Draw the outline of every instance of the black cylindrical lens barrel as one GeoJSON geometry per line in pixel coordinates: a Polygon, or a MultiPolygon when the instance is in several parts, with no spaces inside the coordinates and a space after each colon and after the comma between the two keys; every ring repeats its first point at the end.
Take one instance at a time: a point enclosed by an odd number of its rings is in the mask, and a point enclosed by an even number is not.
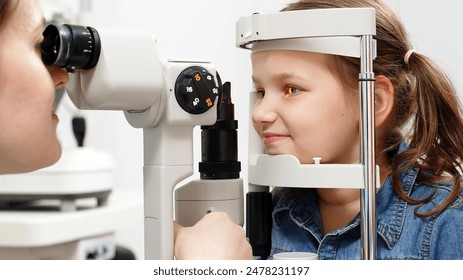
{"type": "Polygon", "coordinates": [[[84,26],[63,24],[65,25],[48,25],[44,31],[43,34],[44,39],[41,45],[42,57],[45,64],[50,65],[54,65],[65,68],[72,69],[91,69],[97,64],[101,50],[101,44],[99,34],[94,28],[84,26]]]}
{"type": "Polygon", "coordinates": [[[218,118],[215,124],[211,126],[202,126],[201,136],[202,160],[199,164],[200,175],[201,179],[234,179],[239,178],[239,174],[241,170],[241,165],[238,159],[238,152],[237,133],[238,123],[234,118],[234,105],[231,100],[231,84],[228,82],[223,85],[221,94],[219,96],[219,101],[217,114],[218,118]]]}

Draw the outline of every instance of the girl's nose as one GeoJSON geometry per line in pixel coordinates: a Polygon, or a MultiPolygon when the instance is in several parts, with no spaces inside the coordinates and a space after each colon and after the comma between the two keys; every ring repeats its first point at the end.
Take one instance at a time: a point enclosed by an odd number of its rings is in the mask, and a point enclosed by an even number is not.
{"type": "Polygon", "coordinates": [[[252,119],[253,123],[258,124],[272,123],[276,120],[278,115],[277,110],[278,106],[277,108],[278,103],[275,99],[268,95],[266,95],[266,96],[260,99],[256,100],[255,104],[254,105],[252,115],[252,119]]]}

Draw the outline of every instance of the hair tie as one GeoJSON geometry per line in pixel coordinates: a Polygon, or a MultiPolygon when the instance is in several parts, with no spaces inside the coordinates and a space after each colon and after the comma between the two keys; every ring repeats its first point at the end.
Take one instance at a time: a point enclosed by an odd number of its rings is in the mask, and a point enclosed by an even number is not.
{"type": "Polygon", "coordinates": [[[404,61],[407,66],[409,63],[409,58],[410,58],[412,54],[416,52],[414,49],[410,49],[409,52],[408,50],[404,57],[404,61]]]}

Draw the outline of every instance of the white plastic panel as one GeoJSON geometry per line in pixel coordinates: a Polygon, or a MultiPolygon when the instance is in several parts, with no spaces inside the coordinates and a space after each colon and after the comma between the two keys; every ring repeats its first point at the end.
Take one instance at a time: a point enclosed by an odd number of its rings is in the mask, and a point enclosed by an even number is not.
{"type": "Polygon", "coordinates": [[[353,57],[360,58],[360,38],[358,37],[342,36],[344,37],[326,37],[306,38],[302,38],[267,41],[254,42],[252,50],[253,52],[269,50],[285,50],[306,51],[353,57]]]}
{"type": "Polygon", "coordinates": [[[358,36],[365,35],[376,35],[375,9],[371,8],[346,8],[338,9],[321,9],[281,12],[270,14],[256,14],[249,16],[240,18],[237,23],[236,46],[244,48],[250,48],[253,42],[269,40],[297,38],[312,37],[358,36]]]}
{"type": "Polygon", "coordinates": [[[259,155],[255,163],[249,162],[249,182],[253,184],[259,185],[279,187],[312,188],[364,188],[363,173],[363,166],[359,164],[300,164],[296,157],[289,155],[259,155]]]}

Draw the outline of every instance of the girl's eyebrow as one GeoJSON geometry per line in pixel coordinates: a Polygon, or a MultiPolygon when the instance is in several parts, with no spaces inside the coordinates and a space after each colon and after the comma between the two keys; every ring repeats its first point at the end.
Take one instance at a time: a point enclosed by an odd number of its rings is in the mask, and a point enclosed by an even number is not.
{"type": "MultiPolygon", "coordinates": [[[[273,75],[271,77],[272,80],[285,80],[290,78],[303,80],[305,78],[301,76],[294,72],[281,72],[273,75]]],[[[253,75],[252,78],[253,82],[259,82],[259,79],[253,75]]]]}

